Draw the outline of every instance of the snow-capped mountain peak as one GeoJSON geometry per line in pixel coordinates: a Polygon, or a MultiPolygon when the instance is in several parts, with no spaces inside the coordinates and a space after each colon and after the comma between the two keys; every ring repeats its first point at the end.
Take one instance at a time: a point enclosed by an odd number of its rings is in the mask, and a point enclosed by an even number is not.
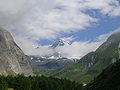
{"type": "Polygon", "coordinates": [[[53,44],[51,47],[54,48],[62,46],[69,45],[69,43],[63,39],[57,39],[53,44]]]}

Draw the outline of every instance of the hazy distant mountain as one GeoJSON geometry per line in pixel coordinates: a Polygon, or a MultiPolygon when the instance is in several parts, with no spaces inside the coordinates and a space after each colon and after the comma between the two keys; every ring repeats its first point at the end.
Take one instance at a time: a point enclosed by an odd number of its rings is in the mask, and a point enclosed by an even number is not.
{"type": "Polygon", "coordinates": [[[6,74],[4,75],[11,74],[22,74],[22,73],[26,75],[30,75],[34,74],[32,73],[32,69],[31,66],[30,66],[28,61],[27,58],[23,52],[17,45],[14,41],[10,33],[6,30],[0,27],[0,74],[6,74]]]}

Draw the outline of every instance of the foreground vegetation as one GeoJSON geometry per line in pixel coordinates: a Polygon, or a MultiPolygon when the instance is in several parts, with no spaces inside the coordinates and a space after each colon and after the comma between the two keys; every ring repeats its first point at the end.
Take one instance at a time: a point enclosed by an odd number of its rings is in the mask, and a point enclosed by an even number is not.
{"type": "Polygon", "coordinates": [[[26,77],[23,75],[19,75],[15,76],[0,76],[0,90],[8,90],[8,88],[12,88],[10,90],[12,89],[17,90],[81,90],[83,89],[82,85],[75,82],[69,81],[71,80],[63,79],[59,79],[51,77],[37,76],[32,76],[26,77]]]}
{"type": "Polygon", "coordinates": [[[88,86],[83,87],[83,85],[66,79],[60,79],[52,77],[38,76],[33,76],[25,77],[24,75],[10,76],[0,76],[0,90],[120,90],[120,60],[118,60],[118,61],[113,64],[112,64],[102,71],[102,73],[95,78],[88,84],[86,85],[88,86]]]}
{"type": "Polygon", "coordinates": [[[115,63],[111,65],[102,71],[102,73],[97,77],[93,79],[95,80],[90,81],[92,82],[87,85],[87,90],[120,90],[120,60],[115,63]]]}

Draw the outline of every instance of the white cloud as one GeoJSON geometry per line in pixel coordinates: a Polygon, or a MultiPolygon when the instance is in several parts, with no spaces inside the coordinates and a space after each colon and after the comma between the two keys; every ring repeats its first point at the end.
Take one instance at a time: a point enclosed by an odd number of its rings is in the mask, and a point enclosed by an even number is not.
{"type": "Polygon", "coordinates": [[[60,39],[62,39],[68,43],[71,44],[76,38],[72,36],[68,37],[64,37],[60,39]]]}
{"type": "Polygon", "coordinates": [[[110,12],[110,16],[120,16],[120,6],[114,9],[112,10],[114,11],[110,12]]]}
{"type": "Polygon", "coordinates": [[[23,13],[24,12],[30,7],[29,4],[30,4],[32,0],[30,0],[30,2],[27,1],[29,0],[0,0],[0,25],[4,25],[13,23],[17,18],[18,20],[18,16],[20,19],[20,17],[23,13]]]}
{"type": "MultiPolygon", "coordinates": [[[[7,27],[13,34],[17,43],[22,47],[26,54],[35,54],[33,53],[39,54],[43,54],[52,53],[52,51],[50,50],[46,50],[47,46],[40,46],[41,50],[36,51],[33,47],[33,45],[35,46],[37,45],[36,41],[38,40],[45,39],[54,39],[61,36],[61,32],[64,33],[70,33],[77,32],[81,30],[84,30],[85,28],[93,26],[94,24],[95,23],[99,21],[99,18],[95,18],[91,16],[89,16],[89,14],[84,13],[84,11],[91,10],[97,10],[101,13],[105,15],[112,16],[120,16],[120,5],[118,1],[116,0],[10,0],[0,0],[1,1],[0,6],[0,25],[9,25],[7,27]],[[7,24],[11,24],[11,23],[14,22],[14,24],[10,25],[7,24]],[[18,21],[19,18],[19,23],[18,21]]],[[[104,39],[106,37],[108,37],[108,35],[104,35],[98,38],[99,42],[87,42],[89,41],[81,42],[73,42],[73,44],[65,50],[66,52],[69,51],[69,57],[70,56],[76,56],[78,55],[82,56],[87,53],[96,49],[104,39]],[[72,48],[71,50],[73,49],[74,54],[70,52],[68,48],[72,48]]],[[[72,39],[74,38],[70,38],[68,39],[72,39]]]]}
{"type": "MultiPolygon", "coordinates": [[[[40,11],[44,10],[46,11],[50,6],[51,8],[51,3],[54,3],[49,1],[49,0],[0,0],[0,26],[3,25],[1,26],[12,24],[18,22],[18,20],[23,19],[23,16],[28,15],[27,13],[31,11],[33,10],[31,9],[35,9],[38,5],[40,6],[39,10],[42,10],[40,11]],[[47,7],[45,6],[46,4],[47,6],[47,7]]],[[[51,0],[53,1],[55,0],[51,0]]]]}
{"type": "MultiPolygon", "coordinates": [[[[105,39],[97,39],[96,42],[86,41],[75,41],[69,45],[68,44],[64,46],[54,49],[50,48],[51,45],[43,46],[39,45],[39,46],[32,41],[25,39],[25,38],[21,40],[21,38],[18,38],[18,40],[22,41],[22,43],[18,43],[28,55],[41,55],[39,56],[51,55],[57,52],[60,52],[61,56],[71,58],[80,58],[87,54],[88,53],[96,50],[107,38],[108,37],[103,38],[105,39]],[[25,45],[22,44],[25,43],[25,45]],[[35,48],[30,48],[33,47],[35,48]],[[37,48],[38,47],[40,48],[37,48]]],[[[69,37],[67,38],[63,39],[69,41],[73,40],[73,38],[69,37]]],[[[100,37],[105,36],[108,35],[107,34],[105,35],[101,35],[97,38],[102,38],[100,37]]]]}
{"type": "Polygon", "coordinates": [[[99,41],[102,41],[103,42],[107,40],[109,36],[113,34],[118,33],[120,32],[120,28],[117,28],[117,29],[108,33],[100,35],[100,36],[96,38],[98,42],[99,41]]]}
{"type": "MultiPolygon", "coordinates": [[[[80,41],[76,41],[69,45],[66,45],[62,47],[57,48],[53,50],[54,49],[50,48],[50,45],[44,46],[39,45],[39,48],[36,47],[38,47],[37,43],[33,42],[35,41],[31,41],[29,40],[24,38],[23,40],[21,37],[16,39],[20,41],[23,43],[18,43],[18,45],[20,45],[26,54],[27,53],[29,55],[41,55],[39,56],[51,55],[55,53],[56,52],[60,52],[60,53],[63,57],[74,58],[80,58],[87,54],[88,53],[92,51],[95,51],[103,42],[103,40],[99,40],[95,42],[85,41],[86,42],[80,41]],[[26,44],[23,44],[24,43],[26,44]]],[[[67,40],[69,41],[68,38],[67,40]]]]}
{"type": "Polygon", "coordinates": [[[112,32],[105,34],[101,35],[98,37],[97,38],[98,41],[104,41],[102,42],[106,41],[106,39],[113,33],[112,32]]]}
{"type": "Polygon", "coordinates": [[[120,16],[120,13],[117,13],[117,15],[114,13],[119,12],[120,12],[119,9],[120,4],[118,0],[84,0],[86,1],[82,1],[84,2],[80,4],[82,5],[83,3],[83,7],[81,8],[88,9],[93,9],[98,10],[103,14],[110,16],[120,16]]]}
{"type": "Polygon", "coordinates": [[[62,53],[60,54],[64,57],[73,58],[80,58],[87,54],[88,53],[96,50],[99,46],[100,45],[103,43],[99,41],[100,42],[90,42],[88,41],[84,42],[80,41],[76,42],[78,41],[74,42],[70,45],[64,46],[60,48],[56,49],[59,50],[57,51],[62,53]]]}
{"type": "MultiPolygon", "coordinates": [[[[27,14],[26,18],[20,23],[19,24],[19,28],[17,29],[20,35],[21,33],[23,38],[23,34],[25,34],[26,32],[25,38],[26,36],[32,39],[34,38],[39,39],[47,39],[56,38],[59,34],[61,32],[65,33],[69,33],[76,32],[87,27],[90,27],[92,24],[93,23],[97,21],[97,19],[90,16],[78,10],[80,8],[74,7],[72,7],[72,4],[76,3],[76,1],[70,0],[68,4],[68,0],[67,1],[63,1],[60,3],[59,4],[59,0],[56,0],[54,4],[51,4],[54,6],[50,9],[49,7],[49,10],[44,8],[44,10],[41,10],[41,6],[37,5],[36,6],[31,12],[27,14]],[[64,5],[65,3],[66,10],[62,10],[57,8],[60,4],[61,9],[63,4],[64,5]]],[[[16,24],[12,27],[15,27],[15,30],[17,25],[16,24]]],[[[50,5],[48,4],[44,4],[43,6],[50,5]]]]}
{"type": "MultiPolygon", "coordinates": [[[[61,31],[63,33],[70,33],[79,31],[91,26],[95,23],[98,22],[98,19],[92,17],[87,14],[83,13],[84,11],[89,10],[98,10],[103,14],[111,16],[120,16],[119,13],[120,12],[119,7],[119,2],[116,0],[78,0],[54,0],[56,1],[50,0],[52,1],[47,0],[41,1],[43,0],[35,0],[36,2],[36,3],[30,12],[28,11],[27,10],[27,14],[21,22],[13,25],[14,29],[18,28],[17,29],[18,31],[22,36],[23,38],[23,34],[26,38],[26,36],[32,39],[51,39],[55,38],[60,35],[61,31]],[[50,2],[53,1],[52,3],[50,2]],[[19,24],[19,29],[18,27],[19,24]],[[41,3],[43,4],[40,4],[41,3]]],[[[27,0],[22,0],[25,1],[27,0]]],[[[34,0],[30,0],[32,1],[34,0]]]]}
{"type": "Polygon", "coordinates": [[[42,46],[40,45],[38,46],[38,44],[34,40],[30,40],[26,38],[21,38],[21,36],[17,36],[17,38],[16,38],[16,36],[13,35],[15,37],[15,41],[20,41],[20,42],[17,42],[18,45],[21,46],[22,49],[23,49],[24,52],[28,55],[40,55],[41,56],[52,54],[54,53],[53,50],[49,48],[49,45],[46,46],[42,46]],[[17,40],[16,40],[17,39],[17,40]],[[39,47],[39,48],[38,48],[39,47]]]}

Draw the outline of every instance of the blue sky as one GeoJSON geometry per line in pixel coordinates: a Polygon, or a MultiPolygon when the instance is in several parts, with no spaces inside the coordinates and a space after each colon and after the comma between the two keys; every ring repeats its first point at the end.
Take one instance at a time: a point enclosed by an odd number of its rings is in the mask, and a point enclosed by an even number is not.
{"type": "Polygon", "coordinates": [[[101,20],[94,25],[84,30],[73,34],[75,37],[78,37],[77,40],[90,40],[94,41],[96,38],[97,37],[100,35],[108,33],[115,30],[120,27],[120,17],[111,17],[113,18],[109,17],[106,17],[102,15],[99,17],[97,17],[101,20]]]}
{"type": "Polygon", "coordinates": [[[38,43],[39,43],[42,45],[48,45],[53,43],[54,41],[55,40],[59,38],[66,37],[75,37],[75,39],[73,40],[78,41],[94,41],[92,42],[96,41],[96,37],[100,36],[101,35],[106,34],[115,30],[119,28],[120,26],[120,16],[113,17],[109,17],[100,13],[99,12],[99,11],[91,10],[89,10],[85,12],[91,16],[95,16],[94,17],[99,19],[99,20],[98,22],[91,25],[91,27],[88,27],[84,29],[77,32],[69,33],[71,34],[66,33],[62,33],[62,35],[52,40],[48,40],[46,39],[40,40],[40,43],[39,40],[38,39],[38,43]]]}
{"type": "Polygon", "coordinates": [[[0,25],[9,30],[12,34],[16,42],[23,50],[26,54],[44,55],[54,53],[52,50],[49,50],[49,45],[51,45],[56,39],[61,38],[69,42],[71,42],[71,46],[66,46],[57,50],[60,52],[64,55],[70,56],[72,57],[76,56],[80,57],[83,56],[92,51],[95,51],[108,37],[113,32],[117,29],[119,28],[120,30],[120,0],[28,0],[16,0],[5,0],[0,2],[0,25]],[[34,48],[39,46],[39,49],[34,48]]]}

